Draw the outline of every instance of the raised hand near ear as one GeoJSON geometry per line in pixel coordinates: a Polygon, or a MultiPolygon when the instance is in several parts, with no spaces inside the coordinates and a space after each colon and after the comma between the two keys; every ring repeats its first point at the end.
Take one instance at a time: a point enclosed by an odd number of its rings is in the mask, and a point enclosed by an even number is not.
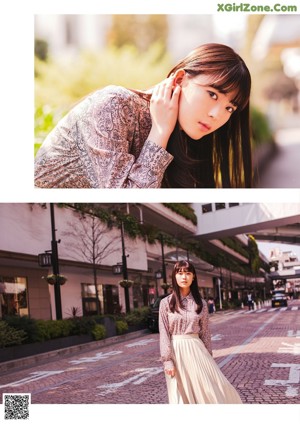
{"type": "Polygon", "coordinates": [[[181,90],[180,85],[176,84],[174,74],[154,87],[151,98],[150,105],[150,112],[152,120],[152,127],[148,137],[152,141],[164,148],[166,148],[169,138],[175,127],[178,116],[179,101],[181,90]]]}

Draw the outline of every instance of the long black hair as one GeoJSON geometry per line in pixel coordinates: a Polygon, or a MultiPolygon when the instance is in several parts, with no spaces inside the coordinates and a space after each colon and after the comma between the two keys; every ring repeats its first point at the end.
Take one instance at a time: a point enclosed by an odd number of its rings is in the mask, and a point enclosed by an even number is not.
{"type": "Polygon", "coordinates": [[[174,313],[175,311],[179,312],[179,308],[184,309],[182,304],[180,292],[180,288],[177,283],[176,278],[176,274],[179,272],[192,272],[194,277],[190,289],[192,295],[197,305],[196,311],[199,315],[203,307],[203,304],[201,295],[198,286],[197,277],[195,269],[193,265],[189,261],[181,260],[176,263],[173,270],[172,275],[172,282],[173,292],[170,299],[170,310],[174,313]]]}
{"type": "Polygon", "coordinates": [[[242,58],[231,48],[223,44],[209,43],[201,46],[192,51],[188,56],[183,59],[169,72],[168,76],[183,68],[187,75],[192,78],[202,74],[210,77],[211,83],[208,84],[222,93],[236,92],[234,102],[237,106],[237,110],[233,113],[228,122],[216,131],[204,137],[199,141],[191,139],[182,131],[177,124],[168,142],[167,150],[175,157],[165,172],[162,187],[175,188],[186,188],[191,187],[212,188],[219,187],[228,188],[252,186],[252,168],[249,101],[251,86],[251,77],[248,69],[242,58]]]}

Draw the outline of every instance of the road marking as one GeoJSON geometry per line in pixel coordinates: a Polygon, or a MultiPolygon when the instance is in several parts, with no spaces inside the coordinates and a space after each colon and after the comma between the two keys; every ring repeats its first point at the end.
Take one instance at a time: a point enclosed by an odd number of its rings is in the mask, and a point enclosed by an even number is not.
{"type": "Polygon", "coordinates": [[[265,381],[264,385],[271,386],[283,386],[287,387],[285,394],[288,397],[296,397],[298,394],[298,389],[297,387],[293,387],[290,385],[295,384],[299,384],[300,380],[300,364],[290,364],[274,363],[270,366],[272,367],[283,368],[290,368],[288,380],[275,380],[271,379],[269,380],[265,380],[265,381]]]}
{"type": "Polygon", "coordinates": [[[229,362],[243,349],[245,345],[249,344],[256,336],[259,332],[260,332],[270,323],[276,318],[276,315],[273,315],[260,327],[248,338],[229,355],[222,361],[218,364],[219,368],[221,368],[229,362]]]}
{"type": "Polygon", "coordinates": [[[144,346],[157,340],[153,339],[146,339],[148,340],[143,340],[133,343],[126,345],[126,347],[127,347],[144,346]]]}
{"type": "Polygon", "coordinates": [[[273,308],[272,308],[268,310],[268,312],[272,312],[279,311],[277,309],[273,308]]]}
{"type": "Polygon", "coordinates": [[[285,311],[289,308],[285,307],[283,307],[279,309],[281,310],[279,311],[285,311]]]}
{"type": "Polygon", "coordinates": [[[29,376],[23,379],[10,383],[4,385],[0,385],[0,388],[9,387],[16,387],[35,381],[54,375],[63,373],[65,371],[41,371],[37,372],[34,372],[30,374],[33,376],[29,376]]]}
{"type": "Polygon", "coordinates": [[[288,330],[287,337],[293,337],[300,338],[300,330],[294,331],[292,330],[288,330]]]}
{"type": "Polygon", "coordinates": [[[299,355],[300,353],[300,343],[291,344],[283,342],[281,344],[285,346],[286,347],[280,347],[277,352],[280,353],[290,353],[294,355],[299,355]]]}
{"type": "Polygon", "coordinates": [[[89,363],[96,362],[100,360],[105,359],[111,356],[117,355],[123,353],[122,351],[113,351],[105,353],[100,352],[95,355],[96,356],[90,357],[84,357],[77,360],[74,360],[68,362],[74,364],[89,363]]]}
{"type": "Polygon", "coordinates": [[[98,394],[98,395],[103,396],[116,391],[120,388],[131,383],[137,385],[144,383],[146,380],[153,376],[163,372],[163,371],[162,367],[156,367],[152,368],[140,368],[133,370],[133,372],[137,372],[139,373],[123,381],[116,383],[106,384],[99,386],[96,387],[99,389],[105,389],[99,393],[98,394]]]}
{"type": "Polygon", "coordinates": [[[297,308],[299,307],[295,306],[290,309],[293,311],[295,311],[299,309],[297,308]]]}
{"type": "Polygon", "coordinates": [[[217,335],[212,335],[211,340],[213,341],[217,341],[222,339],[224,337],[220,334],[215,334],[217,335]]]}
{"type": "Polygon", "coordinates": [[[265,308],[263,309],[258,310],[255,312],[259,313],[267,311],[267,309],[265,308]]]}

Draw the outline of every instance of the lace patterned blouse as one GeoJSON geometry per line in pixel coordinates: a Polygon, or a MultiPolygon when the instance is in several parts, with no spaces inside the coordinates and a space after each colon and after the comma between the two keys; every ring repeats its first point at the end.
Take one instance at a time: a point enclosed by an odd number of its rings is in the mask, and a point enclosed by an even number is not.
{"type": "Polygon", "coordinates": [[[206,301],[203,299],[203,308],[199,315],[196,313],[197,305],[191,293],[187,296],[181,299],[185,309],[181,309],[179,314],[176,312],[172,313],[169,306],[171,295],[164,298],[160,301],[159,320],[160,344],[161,359],[164,364],[164,369],[169,369],[174,367],[173,357],[171,343],[171,335],[195,334],[199,334],[199,337],[203,342],[206,348],[212,356],[211,339],[211,335],[208,324],[208,309],[206,301]]]}
{"type": "Polygon", "coordinates": [[[35,186],[41,188],[156,188],[160,187],[165,170],[174,157],[165,150],[147,138],[152,125],[148,100],[129,90],[118,86],[108,86],[89,95],[69,112],[57,125],[46,138],[36,156],[35,163],[35,186]]]}

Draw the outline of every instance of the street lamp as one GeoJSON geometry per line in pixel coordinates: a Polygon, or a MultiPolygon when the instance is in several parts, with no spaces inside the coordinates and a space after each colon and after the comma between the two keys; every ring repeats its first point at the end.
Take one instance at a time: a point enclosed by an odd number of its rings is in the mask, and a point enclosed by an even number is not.
{"type": "Polygon", "coordinates": [[[112,266],[112,272],[115,276],[116,275],[122,274],[122,268],[123,270],[122,263],[117,263],[117,264],[112,266]]]}
{"type": "MultiPolygon", "coordinates": [[[[55,219],[54,212],[54,207],[53,203],[50,203],[51,228],[52,238],[51,244],[52,252],[52,262],[53,274],[57,276],[59,275],[59,271],[58,248],[58,243],[56,239],[55,219]]],[[[54,284],[55,303],[56,311],[56,318],[57,320],[62,319],[61,295],[60,290],[60,285],[57,279],[54,284]]]]}
{"type": "Polygon", "coordinates": [[[58,246],[57,245],[59,241],[56,240],[55,227],[54,206],[51,202],[50,205],[51,230],[52,237],[51,244],[51,250],[46,251],[38,255],[38,262],[39,266],[43,267],[47,267],[52,266],[54,278],[54,294],[55,298],[56,318],[57,320],[62,319],[62,315],[61,298],[60,288],[61,282],[58,277],[59,273],[58,246]]]}
{"type": "Polygon", "coordinates": [[[164,249],[163,236],[164,235],[160,234],[160,240],[161,244],[162,260],[162,273],[163,283],[166,284],[167,284],[166,271],[166,266],[165,262],[164,249]]]}
{"type": "Polygon", "coordinates": [[[162,274],[161,270],[159,270],[155,272],[156,288],[156,297],[158,297],[158,280],[162,278],[162,274]]]}
{"type": "Polygon", "coordinates": [[[217,278],[218,286],[219,301],[219,305],[221,311],[222,309],[222,304],[221,289],[221,278],[217,278]]]}
{"type": "MultiPolygon", "coordinates": [[[[124,224],[122,220],[121,222],[121,232],[122,252],[122,266],[123,280],[128,280],[127,260],[126,254],[125,251],[124,232],[124,224]]],[[[129,292],[129,288],[125,286],[124,289],[125,297],[126,313],[130,312],[130,307],[129,292]]]]}

